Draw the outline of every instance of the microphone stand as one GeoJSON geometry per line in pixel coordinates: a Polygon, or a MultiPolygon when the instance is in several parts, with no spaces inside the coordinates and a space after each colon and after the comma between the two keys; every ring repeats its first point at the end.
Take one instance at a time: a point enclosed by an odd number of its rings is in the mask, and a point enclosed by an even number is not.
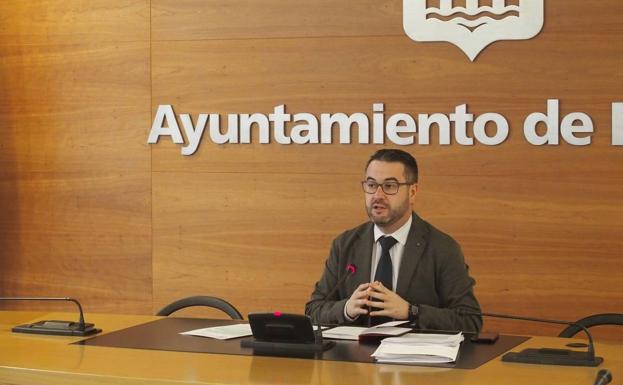
{"type": "Polygon", "coordinates": [[[568,349],[554,349],[550,348],[530,349],[525,349],[520,352],[509,352],[502,357],[502,361],[536,364],[563,365],[570,366],[588,366],[595,367],[599,365],[603,362],[603,357],[595,357],[595,352],[593,340],[591,335],[587,328],[574,322],[519,316],[479,312],[473,312],[461,310],[460,314],[467,315],[528,321],[563,325],[567,326],[571,325],[579,327],[584,331],[588,338],[588,352],[580,352],[568,349]]]}
{"type": "Polygon", "coordinates": [[[77,336],[87,336],[99,333],[102,329],[97,329],[93,323],[85,323],[83,310],[81,305],[78,300],[70,297],[0,297],[0,301],[66,301],[75,303],[79,311],[79,322],[52,320],[44,320],[29,324],[19,325],[12,328],[12,332],[23,333],[50,335],[77,336]]]}
{"type": "MultiPolygon", "coordinates": [[[[319,306],[318,305],[318,310],[321,310],[322,308],[335,293],[344,282],[352,275],[356,272],[356,268],[354,264],[349,264],[346,268],[347,272],[335,285],[329,293],[325,295],[323,300],[319,306]]],[[[316,333],[317,342],[321,344],[323,340],[321,324],[319,318],[319,311],[317,311],[315,317],[316,324],[317,328],[316,333]]]]}

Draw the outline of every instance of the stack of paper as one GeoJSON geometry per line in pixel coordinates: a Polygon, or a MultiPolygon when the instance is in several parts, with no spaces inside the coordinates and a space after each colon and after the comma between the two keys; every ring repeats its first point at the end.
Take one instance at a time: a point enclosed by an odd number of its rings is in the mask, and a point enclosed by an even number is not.
{"type": "Polygon", "coordinates": [[[385,323],[368,328],[349,326],[341,326],[333,328],[323,332],[323,337],[325,338],[347,340],[359,340],[367,336],[379,337],[396,336],[404,334],[412,330],[410,328],[398,327],[397,325],[405,324],[408,321],[391,321],[386,323],[385,323]]]}
{"type": "Polygon", "coordinates": [[[459,351],[460,345],[463,340],[463,335],[460,333],[454,335],[434,334],[420,334],[411,333],[398,337],[386,338],[381,343],[378,348],[372,355],[379,363],[448,363],[455,362],[459,351]]]}

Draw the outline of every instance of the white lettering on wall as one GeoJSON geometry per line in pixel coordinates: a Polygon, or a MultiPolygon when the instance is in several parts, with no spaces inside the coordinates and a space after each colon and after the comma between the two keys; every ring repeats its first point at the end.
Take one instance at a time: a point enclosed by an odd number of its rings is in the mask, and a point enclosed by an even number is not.
{"type": "Polygon", "coordinates": [[[509,125],[506,119],[498,113],[485,113],[477,118],[474,124],[474,137],[481,143],[487,145],[492,145],[492,146],[500,144],[506,140],[509,134],[509,125]],[[494,123],[496,126],[495,136],[491,137],[487,135],[486,128],[487,123],[494,123]]]}
{"type": "Polygon", "coordinates": [[[188,140],[188,145],[183,147],[181,151],[183,155],[192,155],[197,149],[201,140],[208,118],[208,114],[200,114],[197,120],[197,125],[195,126],[193,125],[191,116],[188,114],[181,114],[180,116],[185,133],[188,140]]]}
{"type": "Polygon", "coordinates": [[[623,103],[612,103],[612,145],[623,145],[623,103]]]}
{"type": "Polygon", "coordinates": [[[153,144],[158,142],[160,136],[170,136],[173,142],[177,144],[181,144],[184,143],[173,109],[171,105],[159,105],[148,139],[148,144],[153,144]]]}
{"type": "Polygon", "coordinates": [[[594,129],[591,118],[587,114],[580,112],[573,112],[565,116],[560,124],[559,114],[560,116],[559,100],[555,99],[551,99],[547,101],[547,114],[536,112],[529,115],[524,122],[524,134],[529,143],[536,145],[541,145],[545,144],[552,145],[558,145],[560,134],[567,143],[578,146],[583,145],[587,145],[591,143],[591,139],[590,135],[594,129]],[[544,126],[546,131],[542,134],[538,134],[538,126],[541,122],[544,126]],[[578,137],[577,134],[589,134],[588,136],[578,137]]]}
{"type": "MultiPolygon", "coordinates": [[[[254,142],[265,145],[273,141],[281,145],[298,144],[329,144],[334,143],[385,144],[386,140],[391,144],[402,146],[431,144],[472,146],[476,144],[491,146],[501,145],[509,136],[511,127],[506,118],[500,114],[492,112],[475,115],[469,112],[467,104],[457,105],[452,113],[413,114],[405,113],[386,114],[384,103],[373,103],[370,114],[359,112],[348,114],[340,112],[322,113],[318,116],[308,112],[287,113],[285,103],[275,106],[272,113],[229,113],[226,117],[216,113],[199,113],[195,121],[190,114],[176,114],[172,106],[167,104],[158,106],[147,142],[151,144],[158,143],[161,137],[168,137],[173,143],[182,145],[181,153],[186,156],[194,154],[206,136],[214,144],[248,144],[254,142]]],[[[548,99],[545,112],[534,112],[529,114],[523,122],[524,137],[532,145],[558,145],[561,140],[573,146],[585,146],[591,144],[594,125],[590,116],[582,112],[571,112],[561,117],[559,99],[548,99]]],[[[612,145],[623,146],[623,103],[612,103],[612,145]]]]}

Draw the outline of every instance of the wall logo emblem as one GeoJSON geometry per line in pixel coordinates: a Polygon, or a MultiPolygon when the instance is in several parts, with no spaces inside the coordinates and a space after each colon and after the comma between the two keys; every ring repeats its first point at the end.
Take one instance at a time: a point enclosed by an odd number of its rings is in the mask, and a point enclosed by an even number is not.
{"type": "Polygon", "coordinates": [[[483,49],[493,42],[500,40],[525,40],[534,37],[541,31],[544,21],[544,0],[403,0],[403,26],[406,33],[413,40],[423,42],[435,42],[444,41],[449,42],[457,46],[473,61],[483,49]]]}

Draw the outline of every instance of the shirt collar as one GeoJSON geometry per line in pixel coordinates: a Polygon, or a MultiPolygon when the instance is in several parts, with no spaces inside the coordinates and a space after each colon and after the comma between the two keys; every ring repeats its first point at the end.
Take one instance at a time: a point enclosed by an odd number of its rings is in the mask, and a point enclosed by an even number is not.
{"type": "Polygon", "coordinates": [[[406,223],[393,233],[391,234],[384,234],[376,224],[374,226],[374,238],[376,243],[380,237],[385,236],[391,236],[397,240],[400,244],[404,246],[406,242],[410,229],[412,222],[412,214],[406,223]]]}

